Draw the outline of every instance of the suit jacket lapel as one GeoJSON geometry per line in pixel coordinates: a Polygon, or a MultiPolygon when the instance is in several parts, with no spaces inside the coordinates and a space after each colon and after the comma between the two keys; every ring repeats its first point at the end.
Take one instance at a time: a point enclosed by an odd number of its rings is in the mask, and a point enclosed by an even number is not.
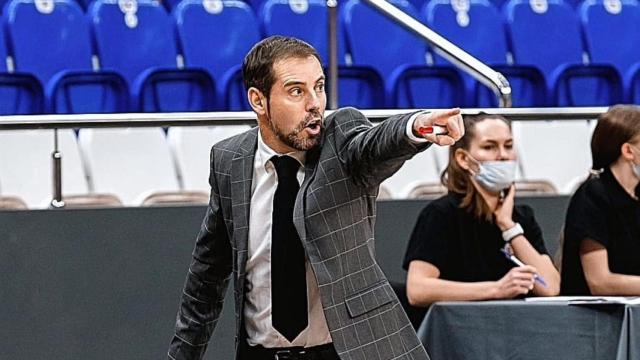
{"type": "Polygon", "coordinates": [[[294,224],[302,242],[306,242],[307,235],[306,234],[306,228],[304,222],[306,202],[306,192],[315,174],[315,170],[317,169],[317,164],[320,152],[320,146],[318,146],[313,149],[308,151],[306,155],[305,168],[305,175],[304,180],[300,187],[296,200],[294,210],[294,224]]]}
{"type": "Polygon", "coordinates": [[[258,128],[256,127],[247,133],[245,137],[242,139],[238,149],[232,160],[231,167],[231,190],[232,216],[234,231],[234,242],[238,257],[238,275],[243,278],[247,256],[249,219],[250,212],[251,190],[253,173],[254,159],[257,143],[257,134],[258,128]]]}

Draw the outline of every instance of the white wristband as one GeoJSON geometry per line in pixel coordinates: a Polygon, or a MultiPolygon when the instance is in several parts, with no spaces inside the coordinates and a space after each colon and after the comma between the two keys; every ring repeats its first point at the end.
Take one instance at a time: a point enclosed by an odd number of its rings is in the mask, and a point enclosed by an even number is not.
{"type": "Polygon", "coordinates": [[[505,242],[509,242],[518,236],[524,234],[524,233],[523,229],[519,223],[515,223],[513,227],[502,232],[502,237],[505,242]]]}

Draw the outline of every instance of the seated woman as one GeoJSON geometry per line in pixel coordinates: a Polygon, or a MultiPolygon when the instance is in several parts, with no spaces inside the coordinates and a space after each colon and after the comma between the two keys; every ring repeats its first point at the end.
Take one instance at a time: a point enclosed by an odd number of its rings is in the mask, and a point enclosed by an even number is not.
{"type": "Polygon", "coordinates": [[[463,138],[450,148],[449,164],[442,176],[442,183],[448,188],[448,194],[430,203],[420,214],[412,234],[403,265],[408,270],[407,285],[407,294],[410,304],[416,306],[426,306],[436,301],[508,299],[532,293],[539,296],[553,296],[558,294],[560,277],[545,249],[541,231],[534,217],[532,209],[527,206],[514,206],[515,189],[513,184],[517,165],[510,123],[500,116],[482,114],[477,116],[467,116],[464,120],[466,132],[463,138]],[[508,259],[503,250],[528,266],[518,266],[508,259]]]}
{"type": "Polygon", "coordinates": [[[640,206],[639,198],[640,190],[638,186],[640,177],[640,109],[634,106],[614,106],[599,118],[591,140],[592,164],[592,175],[579,187],[570,200],[565,223],[562,266],[562,293],[568,295],[631,295],[640,296],[640,206]]]}

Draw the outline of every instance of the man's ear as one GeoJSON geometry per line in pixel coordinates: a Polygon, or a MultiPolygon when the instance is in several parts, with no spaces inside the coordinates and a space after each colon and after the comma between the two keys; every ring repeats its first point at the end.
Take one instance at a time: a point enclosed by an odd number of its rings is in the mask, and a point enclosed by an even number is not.
{"type": "Polygon", "coordinates": [[[254,87],[248,88],[247,94],[249,103],[255,113],[259,115],[265,115],[267,112],[267,107],[266,98],[261,91],[254,87]]]}

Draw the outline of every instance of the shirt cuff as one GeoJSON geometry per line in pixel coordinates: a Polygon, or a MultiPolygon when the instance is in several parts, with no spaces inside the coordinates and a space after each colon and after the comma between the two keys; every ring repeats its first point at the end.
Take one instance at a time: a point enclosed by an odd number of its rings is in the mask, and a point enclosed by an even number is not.
{"type": "Polygon", "coordinates": [[[428,140],[424,138],[415,136],[413,132],[413,126],[416,118],[420,115],[429,113],[429,111],[421,111],[412,115],[407,123],[406,130],[406,134],[409,139],[410,140],[415,143],[424,143],[428,142],[428,140]]]}

